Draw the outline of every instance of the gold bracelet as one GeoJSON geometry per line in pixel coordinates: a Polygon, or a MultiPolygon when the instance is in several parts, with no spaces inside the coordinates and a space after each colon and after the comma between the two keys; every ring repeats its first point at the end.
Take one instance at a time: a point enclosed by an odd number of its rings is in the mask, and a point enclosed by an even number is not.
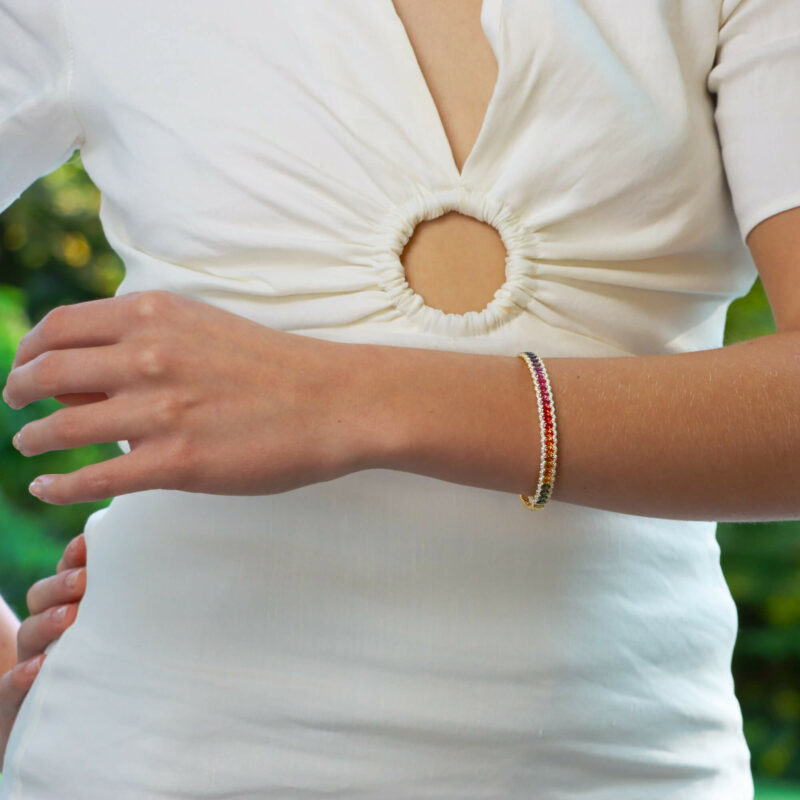
{"type": "Polygon", "coordinates": [[[529,510],[541,510],[550,498],[555,477],[557,448],[556,418],[548,374],[541,359],[534,352],[526,351],[517,354],[528,366],[536,392],[541,434],[541,457],[538,483],[535,492],[532,496],[520,495],[521,500],[529,510]]]}

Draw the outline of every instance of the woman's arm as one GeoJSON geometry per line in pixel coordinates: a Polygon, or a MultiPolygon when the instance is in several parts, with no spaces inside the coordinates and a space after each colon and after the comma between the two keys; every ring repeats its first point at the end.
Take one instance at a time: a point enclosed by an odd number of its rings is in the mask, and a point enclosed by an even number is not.
{"type": "MultiPolygon", "coordinates": [[[[14,409],[44,397],[94,391],[109,398],[62,409],[23,426],[13,440],[25,456],[103,441],[130,441],[129,453],[61,475],[51,475],[36,495],[54,504],[82,502],[153,488],[241,495],[282,492],[370,467],[389,468],[512,493],[531,494],[537,482],[540,448],[535,392],[525,364],[514,354],[500,356],[359,343],[339,343],[275,330],[209,304],[164,291],[146,291],[55,308],[22,338],[2,397],[14,409]]],[[[800,287],[795,279],[782,294],[784,331],[712,350],[673,354],[604,358],[546,358],[555,405],[559,446],[553,500],[639,515],[690,520],[764,520],[800,518],[800,327],[786,307],[800,307],[800,287]]],[[[756,260],[759,271],[800,273],[800,251],[775,224],[779,215],[760,224],[777,245],[756,260]]],[[[787,211],[796,222],[789,227],[797,237],[800,212],[787,211]]],[[[524,349],[538,350],[533,340],[524,349]]]]}
{"type": "MultiPolygon", "coordinates": [[[[620,512],[673,519],[746,521],[800,518],[800,331],[775,334],[713,350],[639,357],[545,359],[555,405],[558,446],[556,474],[551,499],[620,512]]],[[[384,370],[375,369],[375,402],[384,409],[379,424],[392,433],[381,438],[387,448],[373,458],[371,466],[402,470],[463,484],[531,495],[537,483],[540,455],[540,436],[535,392],[528,369],[520,358],[374,346],[375,364],[383,364],[384,370]]],[[[518,513],[528,513],[519,499],[518,513]]]]}
{"type": "MultiPolygon", "coordinates": [[[[715,349],[678,354],[607,358],[544,358],[555,404],[558,447],[553,499],[618,512],[675,519],[749,521],[800,519],[800,283],[800,207],[768,217],[754,228],[746,240],[764,284],[777,324],[778,333],[715,349]]],[[[383,409],[378,424],[390,434],[381,438],[385,450],[375,455],[374,465],[423,474],[459,483],[523,494],[533,494],[539,474],[540,442],[535,393],[527,367],[520,358],[374,347],[374,402],[383,409]]],[[[536,341],[525,348],[536,352],[536,341]]]]}
{"type": "MultiPolygon", "coordinates": [[[[157,291],[65,307],[24,337],[5,394],[13,408],[44,396],[107,389],[112,399],[61,409],[20,429],[21,451],[26,455],[103,441],[136,439],[130,453],[52,477],[41,498],[60,504],[93,500],[150,487],[226,494],[277,493],[371,467],[397,469],[473,486],[524,494],[533,493],[538,476],[540,447],[535,391],[525,364],[515,355],[490,355],[357,343],[336,343],[274,330],[190,299],[157,291]],[[101,348],[77,337],[115,337],[120,343],[101,348]],[[141,315],[137,308],[167,308],[171,313],[141,315]],[[183,344],[202,341],[203,348],[183,344]]],[[[800,518],[800,330],[788,330],[725,347],[688,353],[606,358],[546,358],[555,407],[559,442],[553,500],[645,516],[697,520],[766,520],[800,518]]],[[[529,513],[520,500],[510,497],[520,513],[529,513]]]]}

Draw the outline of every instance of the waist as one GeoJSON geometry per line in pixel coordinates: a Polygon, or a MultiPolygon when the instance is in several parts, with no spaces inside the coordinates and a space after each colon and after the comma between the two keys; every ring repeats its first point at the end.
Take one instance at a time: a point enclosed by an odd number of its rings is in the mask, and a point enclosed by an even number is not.
{"type": "Polygon", "coordinates": [[[88,584],[75,626],[116,649],[150,652],[156,660],[224,669],[258,665],[280,653],[293,657],[373,661],[389,668],[435,671],[495,670],[505,675],[535,669],[553,670],[611,665],[627,647],[645,662],[681,670],[716,659],[712,669],[728,668],[737,626],[736,609],[720,569],[714,523],[677,521],[626,515],[551,501],[546,510],[532,514],[510,493],[470,487],[394,470],[367,470],[276,495],[238,497],[157,490],[120,496],[86,522],[88,584]]]}
{"type": "Polygon", "coordinates": [[[47,771],[62,786],[101,787],[90,797],[106,797],[122,766],[133,787],[156,773],[163,784],[193,795],[210,786],[246,797],[286,796],[287,787],[359,792],[378,797],[391,785],[403,797],[434,783],[448,796],[528,796],[538,782],[571,790],[627,786],[635,796],[702,786],[715,796],[746,797],[749,758],[729,663],[736,632],[736,610],[720,572],[714,524],[635,517],[550,501],[547,510],[532,515],[515,496],[389,470],[369,470],[277,495],[238,497],[155,491],[120,496],[86,522],[88,588],[74,625],[55,643],[38,682],[43,708],[8,776],[26,782],[47,771]]]}

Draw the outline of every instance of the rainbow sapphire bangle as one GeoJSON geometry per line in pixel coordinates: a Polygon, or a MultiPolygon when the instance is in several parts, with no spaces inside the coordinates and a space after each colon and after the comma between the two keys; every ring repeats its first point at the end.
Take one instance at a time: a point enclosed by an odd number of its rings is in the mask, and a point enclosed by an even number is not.
{"type": "Polygon", "coordinates": [[[541,510],[551,495],[556,469],[557,435],[555,413],[549,379],[544,364],[534,352],[526,351],[517,354],[528,366],[536,392],[541,434],[541,457],[538,484],[533,496],[520,495],[521,500],[529,510],[541,510]]]}

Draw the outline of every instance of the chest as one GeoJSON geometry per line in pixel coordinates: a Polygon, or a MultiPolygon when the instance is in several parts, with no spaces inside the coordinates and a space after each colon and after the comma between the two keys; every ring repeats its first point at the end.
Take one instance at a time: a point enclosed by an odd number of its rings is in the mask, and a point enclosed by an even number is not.
{"type": "MultiPolygon", "coordinates": [[[[496,197],[513,210],[539,258],[642,256],[643,228],[652,220],[677,238],[702,240],[716,205],[722,176],[705,78],[714,56],[717,16],[714,3],[691,0],[328,0],[232,0],[225,8],[213,0],[196,0],[189,13],[182,0],[144,0],[110,6],[95,0],[70,0],[74,43],[74,101],[88,135],[82,161],[104,196],[105,219],[124,238],[162,259],[222,268],[231,264],[233,241],[243,262],[279,263],[301,246],[307,262],[341,265],[357,259],[383,219],[415,197],[438,195],[462,184],[481,197],[496,197]]],[[[654,252],[667,253],[668,241],[654,241],[654,252]]]]}
{"type": "Polygon", "coordinates": [[[485,35],[481,22],[482,4],[480,0],[393,0],[394,7],[403,25],[428,90],[434,102],[457,167],[461,170],[476,139],[497,81],[498,66],[496,57],[485,35]]]}

